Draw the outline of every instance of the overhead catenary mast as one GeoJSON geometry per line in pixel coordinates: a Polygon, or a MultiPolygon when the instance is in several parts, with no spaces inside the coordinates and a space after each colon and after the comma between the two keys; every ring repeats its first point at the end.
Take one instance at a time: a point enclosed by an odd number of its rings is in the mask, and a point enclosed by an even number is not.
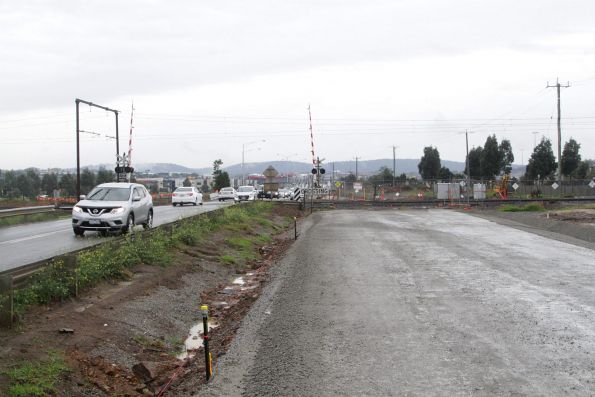
{"type": "Polygon", "coordinates": [[[309,128],[311,140],[311,145],[312,163],[315,168],[317,165],[314,147],[314,143],[313,132],[312,124],[311,111],[310,104],[308,105],[309,119],[309,128]]]}
{"type": "MultiPolygon", "coordinates": [[[[129,167],[132,167],[131,157],[132,151],[132,138],[134,126],[133,127],[133,123],[134,105],[132,100],[131,111],[130,127],[129,138],[129,145],[127,162],[129,167]]],[[[132,176],[132,172],[131,171],[128,175],[128,180],[130,181],[132,176]]]]}
{"type": "Polygon", "coordinates": [[[312,172],[315,176],[314,185],[316,187],[320,187],[320,179],[321,175],[325,173],[325,169],[321,168],[321,164],[324,159],[320,159],[316,157],[315,152],[314,145],[313,130],[312,126],[311,109],[309,103],[308,107],[309,119],[309,127],[311,142],[311,149],[313,169],[312,172]]]}

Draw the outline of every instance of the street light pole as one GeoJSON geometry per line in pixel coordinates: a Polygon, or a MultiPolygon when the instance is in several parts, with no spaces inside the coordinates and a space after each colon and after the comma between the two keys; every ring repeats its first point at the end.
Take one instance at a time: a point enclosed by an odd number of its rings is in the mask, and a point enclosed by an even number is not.
{"type": "Polygon", "coordinates": [[[260,140],[244,143],[242,145],[242,164],[241,168],[242,174],[242,185],[246,184],[245,183],[245,173],[244,169],[245,163],[245,147],[249,145],[261,142],[265,142],[266,140],[262,139],[264,140],[260,140]]]}

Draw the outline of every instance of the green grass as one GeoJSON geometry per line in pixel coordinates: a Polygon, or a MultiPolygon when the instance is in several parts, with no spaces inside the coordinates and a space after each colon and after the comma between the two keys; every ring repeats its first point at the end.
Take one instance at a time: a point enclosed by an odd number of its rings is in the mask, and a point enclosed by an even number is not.
{"type": "MultiPolygon", "coordinates": [[[[250,224],[259,223],[267,223],[267,217],[274,205],[270,203],[255,202],[249,205],[235,206],[207,216],[200,216],[181,221],[171,232],[158,229],[148,234],[136,233],[134,240],[130,235],[122,241],[107,242],[99,246],[78,253],[75,261],[68,265],[60,260],[56,260],[34,275],[26,288],[14,291],[14,307],[17,318],[28,306],[43,304],[65,299],[83,290],[89,289],[103,281],[126,279],[130,277],[130,268],[141,263],[160,266],[168,266],[172,261],[175,249],[180,245],[197,245],[205,236],[231,225],[240,225],[240,228],[250,230],[250,224]]],[[[253,240],[235,235],[226,240],[233,251],[218,258],[222,263],[235,265],[242,261],[257,259],[254,242],[262,243],[271,237],[259,236],[253,240]]],[[[2,303],[5,296],[0,296],[0,303],[2,303]]]]}
{"type": "Polygon", "coordinates": [[[542,204],[532,203],[523,206],[511,205],[504,205],[499,208],[501,212],[534,212],[545,211],[545,209],[542,204]]]}
{"type": "Polygon", "coordinates": [[[258,244],[266,244],[272,241],[272,240],[271,236],[264,234],[263,234],[254,238],[253,241],[258,244]]]}
{"type": "Polygon", "coordinates": [[[223,255],[219,256],[219,261],[226,264],[236,264],[237,260],[234,256],[226,254],[227,255],[223,255]]]}
{"type": "Polygon", "coordinates": [[[59,380],[60,375],[69,370],[61,353],[54,350],[48,350],[46,359],[32,363],[30,362],[24,363],[6,372],[6,374],[9,379],[10,383],[8,391],[11,397],[27,397],[46,396],[52,394],[56,391],[56,386],[59,380]]]}
{"type": "Polygon", "coordinates": [[[142,335],[135,335],[133,338],[134,341],[144,348],[152,348],[160,350],[165,350],[166,346],[166,345],[163,341],[142,335]]]}
{"type": "Polygon", "coordinates": [[[231,246],[238,249],[245,250],[252,249],[253,247],[253,243],[250,239],[242,237],[236,236],[238,237],[233,237],[226,239],[226,242],[231,246]]]}

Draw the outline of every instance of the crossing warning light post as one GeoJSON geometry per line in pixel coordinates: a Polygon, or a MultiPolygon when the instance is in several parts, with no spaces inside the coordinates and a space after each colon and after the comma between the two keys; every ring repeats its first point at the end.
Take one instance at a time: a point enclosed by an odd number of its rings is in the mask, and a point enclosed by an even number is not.
{"type": "Polygon", "coordinates": [[[208,319],[208,305],[202,305],[201,309],[203,321],[203,335],[205,359],[205,367],[206,381],[208,382],[212,374],[212,364],[211,355],[209,350],[208,319]]]}

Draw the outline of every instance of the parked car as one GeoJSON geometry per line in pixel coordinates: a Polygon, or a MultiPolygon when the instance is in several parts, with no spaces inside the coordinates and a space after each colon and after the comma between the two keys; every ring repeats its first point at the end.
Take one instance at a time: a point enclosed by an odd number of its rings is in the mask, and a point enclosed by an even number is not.
{"type": "Polygon", "coordinates": [[[235,189],[231,187],[224,187],[219,191],[218,200],[220,201],[233,200],[237,202],[239,199],[237,193],[235,189]]]}
{"type": "Polygon", "coordinates": [[[97,186],[85,197],[74,206],[72,212],[72,223],[74,234],[78,236],[83,236],[85,231],[89,230],[98,231],[102,234],[106,234],[110,231],[121,231],[127,234],[136,224],[142,224],[145,229],[152,227],[153,221],[153,208],[152,197],[143,185],[132,183],[105,183],[97,186]]]}
{"type": "Polygon", "coordinates": [[[172,199],[172,206],[187,204],[192,204],[195,206],[199,204],[203,206],[203,197],[202,193],[198,191],[197,187],[180,187],[173,192],[172,199]]]}
{"type": "Polygon", "coordinates": [[[239,201],[245,200],[247,201],[251,201],[256,200],[257,196],[257,192],[253,186],[240,186],[237,191],[237,194],[239,201]]]}

